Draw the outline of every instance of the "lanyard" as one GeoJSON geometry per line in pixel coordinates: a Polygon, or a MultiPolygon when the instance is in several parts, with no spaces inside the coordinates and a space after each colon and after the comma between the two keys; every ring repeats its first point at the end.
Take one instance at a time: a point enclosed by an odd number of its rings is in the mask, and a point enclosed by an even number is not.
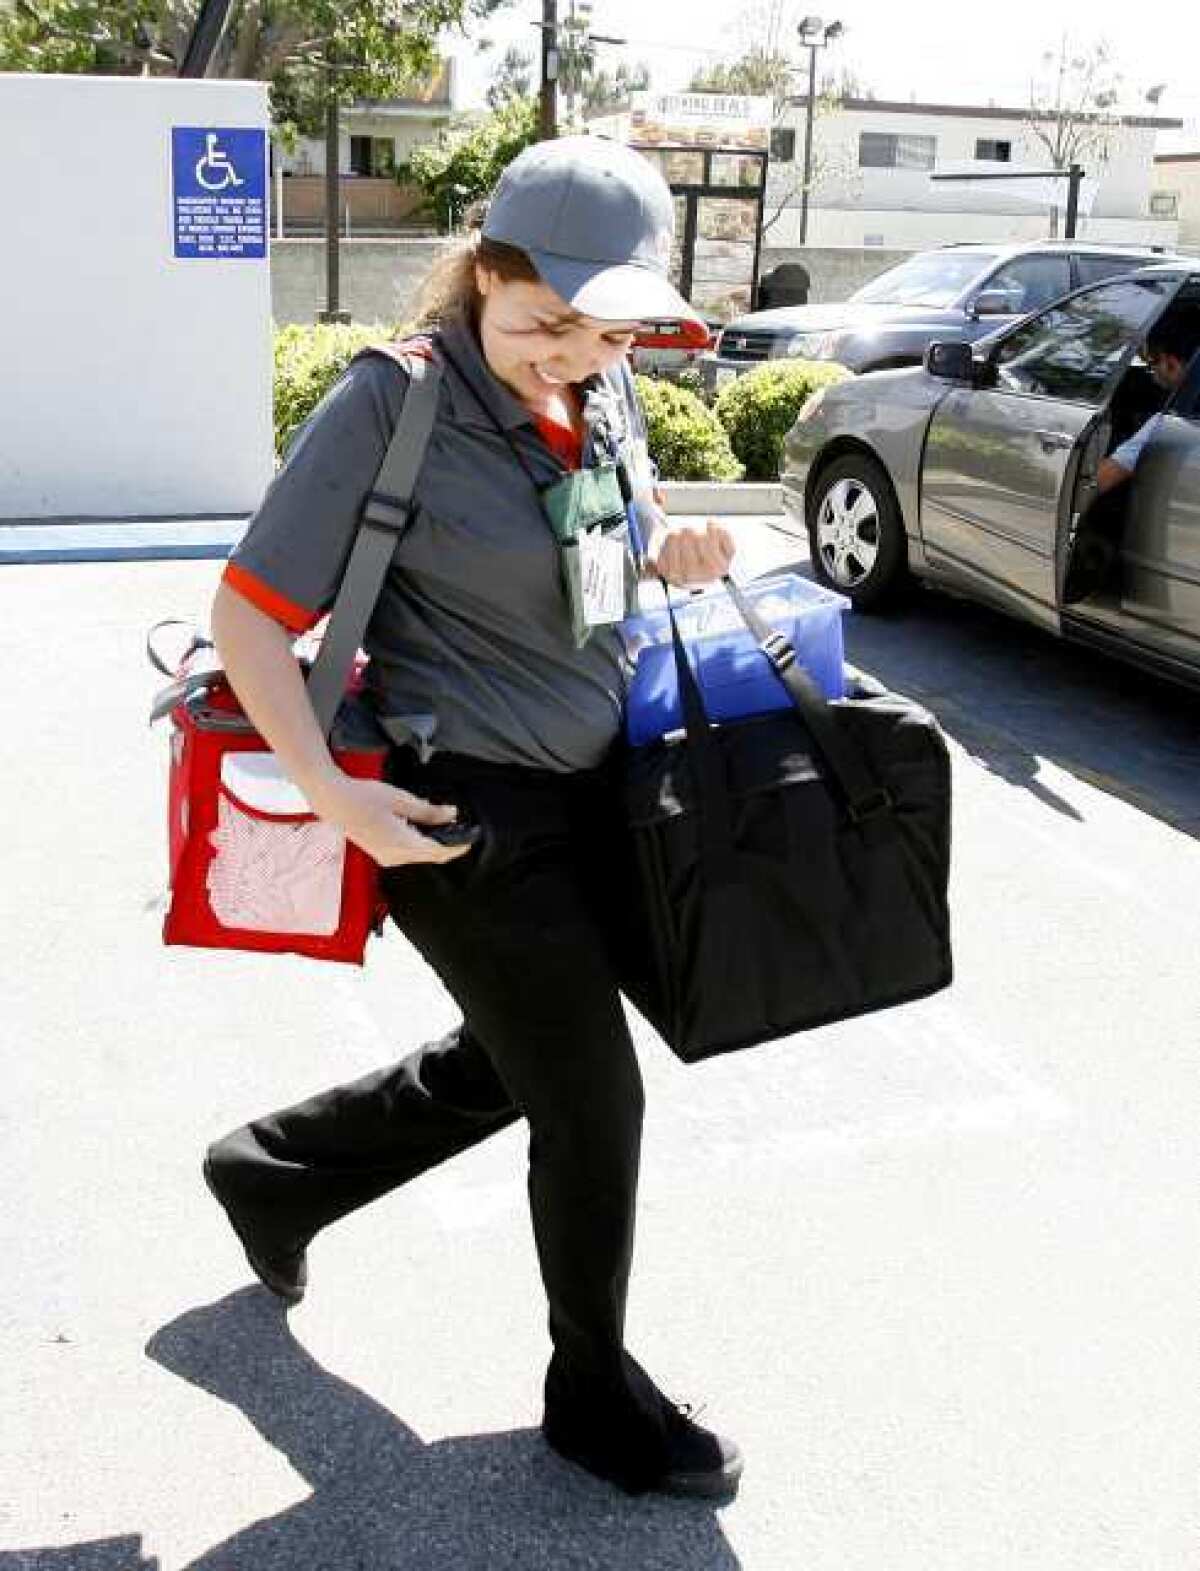
{"type": "MultiPolygon", "coordinates": [[[[621,453],[619,441],[606,414],[593,429],[615,470],[629,531],[630,543],[636,560],[640,565],[645,559],[645,543],[627,464],[621,453]]],[[[441,354],[453,368],[478,407],[503,440],[535,490],[544,517],[543,492],[545,488],[510,433],[498,419],[486,400],[477,393],[455,358],[442,342],[439,347],[441,354]]],[[[563,466],[563,475],[571,472],[563,466]]]]}

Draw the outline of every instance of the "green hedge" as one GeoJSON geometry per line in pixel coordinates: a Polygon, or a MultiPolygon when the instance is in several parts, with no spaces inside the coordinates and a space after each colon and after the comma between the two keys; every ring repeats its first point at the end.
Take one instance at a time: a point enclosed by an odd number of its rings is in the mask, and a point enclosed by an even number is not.
{"type": "Polygon", "coordinates": [[[852,373],[839,365],[826,362],[792,360],[765,363],[724,387],[715,399],[714,412],[728,435],[732,451],[745,467],[746,479],[772,482],[779,477],[784,441],[806,400],[817,388],[848,378],[852,373]]]}
{"type": "Polygon", "coordinates": [[[695,394],[670,382],[638,375],[635,381],[647,422],[649,451],[662,479],[734,481],[742,479],[743,467],[732,450],[726,433],[713,411],[695,394]]]}
{"type": "Polygon", "coordinates": [[[308,416],[344,371],[355,354],[367,344],[380,342],[394,336],[394,329],[381,325],[290,324],[276,330],[274,342],[274,422],[276,453],[281,457],[295,430],[308,416]]]}
{"type": "MultiPolygon", "coordinates": [[[[763,374],[757,370],[720,394],[715,413],[697,394],[669,382],[638,375],[636,382],[647,420],[650,453],[663,479],[729,481],[743,478],[743,465],[733,445],[718,415],[731,393],[742,397],[732,408],[740,412],[746,397],[740,390],[763,374]]],[[[291,437],[341,375],[352,358],[363,346],[395,336],[400,329],[387,325],[288,324],[276,330],[274,342],[274,422],[276,451],[281,457],[291,437]]],[[[778,368],[786,373],[807,372],[822,380],[832,380],[842,368],[796,364],[778,368]]],[[[771,409],[788,402],[771,393],[771,409]]],[[[767,417],[765,410],[748,416],[750,422],[767,417]]],[[[761,393],[750,397],[751,409],[757,409],[761,393]]],[[[794,399],[797,410],[807,392],[794,399]]],[[[744,419],[733,430],[740,433],[744,419]]]]}

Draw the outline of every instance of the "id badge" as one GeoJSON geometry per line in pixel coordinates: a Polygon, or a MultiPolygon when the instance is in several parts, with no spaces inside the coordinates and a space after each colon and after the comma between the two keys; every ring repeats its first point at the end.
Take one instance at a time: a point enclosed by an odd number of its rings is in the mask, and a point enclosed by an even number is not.
{"type": "Polygon", "coordinates": [[[599,527],[584,532],[578,537],[581,605],[584,623],[589,627],[610,625],[623,619],[626,612],[626,542],[619,536],[605,534],[599,527]]]}
{"type": "Polygon", "coordinates": [[[615,466],[609,462],[588,470],[572,471],[541,493],[543,507],[557,541],[567,608],[576,645],[582,648],[595,628],[619,623],[637,603],[637,575],[629,545],[628,524],[615,466]]]}

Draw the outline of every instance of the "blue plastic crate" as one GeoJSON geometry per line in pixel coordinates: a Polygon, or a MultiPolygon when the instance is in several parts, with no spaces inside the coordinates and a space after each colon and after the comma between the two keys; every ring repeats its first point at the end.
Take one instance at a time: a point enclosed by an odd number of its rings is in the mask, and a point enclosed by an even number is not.
{"type": "MultiPolygon", "coordinates": [[[[675,606],[676,617],[711,720],[726,721],[790,707],[789,696],[724,590],[717,588],[675,606]]],[[[795,648],[798,662],[826,698],[844,697],[842,616],[851,603],[843,597],[790,573],[743,585],[743,593],[772,628],[786,635],[795,648]]],[[[669,618],[665,609],[632,617],[625,625],[628,643],[637,660],[626,707],[627,734],[633,745],[641,745],[683,727],[669,618]]]]}

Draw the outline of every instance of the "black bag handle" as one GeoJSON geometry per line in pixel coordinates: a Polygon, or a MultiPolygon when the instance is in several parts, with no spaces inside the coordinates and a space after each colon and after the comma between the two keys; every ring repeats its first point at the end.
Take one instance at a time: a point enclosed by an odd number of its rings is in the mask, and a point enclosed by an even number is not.
{"type": "MultiPolygon", "coordinates": [[[[760,616],[733,580],[727,575],[721,582],[804,722],[822,764],[838,785],[852,821],[859,823],[892,806],[891,795],[877,783],[862,752],[837,725],[827,701],[798,663],[792,643],[760,616]]],[[[706,820],[715,821],[714,850],[733,843],[721,765],[698,682],[691,667],[664,579],[663,584],[672,633],[678,687],[688,744],[697,765],[697,787],[704,805],[706,820]]]]}

